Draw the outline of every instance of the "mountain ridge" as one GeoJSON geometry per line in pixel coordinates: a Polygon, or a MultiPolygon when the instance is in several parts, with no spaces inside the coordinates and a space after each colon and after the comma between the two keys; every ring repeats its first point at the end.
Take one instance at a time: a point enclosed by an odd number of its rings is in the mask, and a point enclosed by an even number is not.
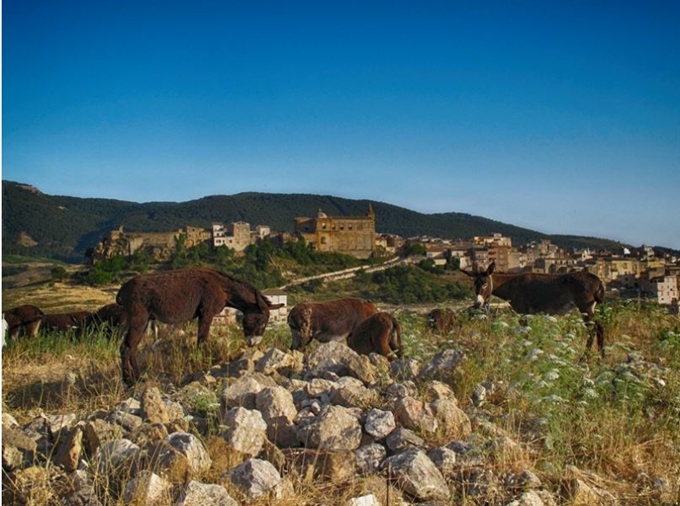
{"type": "Polygon", "coordinates": [[[128,231],[168,231],[190,226],[210,228],[213,222],[245,221],[253,225],[267,225],[275,232],[292,232],[295,217],[314,216],[320,210],[331,216],[364,216],[371,204],[376,215],[376,232],[395,234],[405,237],[426,236],[448,239],[470,239],[475,236],[499,233],[512,238],[514,244],[520,245],[533,240],[550,239],[561,247],[585,247],[609,250],[632,246],[608,239],[567,235],[551,235],[490,219],[461,212],[426,214],[381,201],[364,199],[349,199],[335,196],[304,193],[279,193],[243,192],[232,195],[211,195],[183,202],[169,202],[165,201],[141,203],[114,199],[73,197],[46,194],[32,185],[2,180],[3,236],[2,255],[40,256],[75,263],[82,262],[86,251],[112,230],[122,226],[128,231]],[[36,242],[34,246],[26,246],[26,237],[36,242]]]}

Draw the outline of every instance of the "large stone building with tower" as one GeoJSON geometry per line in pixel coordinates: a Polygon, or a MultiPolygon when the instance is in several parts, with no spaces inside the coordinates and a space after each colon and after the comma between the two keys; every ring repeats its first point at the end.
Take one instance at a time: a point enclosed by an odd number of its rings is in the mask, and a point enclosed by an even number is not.
{"type": "Polygon", "coordinates": [[[308,243],[312,244],[317,251],[324,252],[337,252],[351,255],[362,259],[369,258],[376,250],[375,214],[370,203],[366,216],[329,216],[320,209],[315,217],[299,217],[294,220],[294,232],[305,239],[308,243]]]}

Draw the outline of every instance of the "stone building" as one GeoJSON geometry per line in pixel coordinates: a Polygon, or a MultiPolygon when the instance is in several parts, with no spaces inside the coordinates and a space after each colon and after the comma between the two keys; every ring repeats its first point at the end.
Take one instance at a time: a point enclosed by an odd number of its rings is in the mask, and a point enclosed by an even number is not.
{"type": "Polygon", "coordinates": [[[329,216],[319,209],[316,217],[299,217],[295,219],[294,228],[295,233],[314,246],[317,251],[326,252],[337,252],[351,255],[363,259],[368,258],[376,251],[375,214],[370,203],[366,216],[329,216]]]}
{"type": "Polygon", "coordinates": [[[249,222],[234,222],[227,225],[220,223],[214,223],[212,229],[213,247],[226,246],[238,252],[245,250],[247,246],[251,244],[251,231],[249,222]]]}
{"type": "Polygon", "coordinates": [[[105,259],[120,255],[125,256],[130,256],[142,248],[150,248],[155,259],[161,259],[166,258],[175,250],[176,240],[186,231],[180,230],[169,232],[125,232],[122,225],[119,228],[110,232],[108,236],[98,243],[94,249],[92,255],[91,260],[93,264],[105,259]]]}
{"type": "Polygon", "coordinates": [[[677,304],[679,299],[678,294],[678,285],[676,276],[672,275],[663,275],[665,276],[651,277],[652,278],[644,277],[641,280],[641,284],[644,292],[650,297],[654,299],[660,304],[666,305],[677,304]]]}
{"type": "Polygon", "coordinates": [[[189,248],[196,246],[201,243],[210,241],[211,237],[211,231],[207,229],[198,227],[187,226],[185,230],[186,237],[185,244],[186,247],[189,248]]]}

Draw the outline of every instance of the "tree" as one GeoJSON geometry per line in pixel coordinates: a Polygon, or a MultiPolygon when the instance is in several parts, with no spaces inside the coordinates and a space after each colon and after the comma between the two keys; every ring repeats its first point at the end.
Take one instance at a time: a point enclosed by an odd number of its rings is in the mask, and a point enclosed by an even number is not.
{"type": "Polygon", "coordinates": [[[64,267],[62,266],[57,265],[52,267],[50,271],[51,275],[53,281],[62,281],[68,277],[68,273],[64,267]]]}
{"type": "Polygon", "coordinates": [[[421,256],[426,255],[427,251],[426,247],[422,244],[418,243],[412,243],[406,247],[406,256],[421,256]]]}
{"type": "Polygon", "coordinates": [[[122,256],[116,256],[102,260],[92,267],[88,274],[87,279],[90,284],[97,285],[109,284],[118,280],[122,271],[128,267],[128,262],[126,258],[122,256]]]}

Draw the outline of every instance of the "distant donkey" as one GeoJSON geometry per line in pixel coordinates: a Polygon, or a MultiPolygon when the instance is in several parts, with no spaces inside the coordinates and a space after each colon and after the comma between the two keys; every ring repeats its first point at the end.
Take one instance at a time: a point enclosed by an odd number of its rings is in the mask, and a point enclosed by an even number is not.
{"type": "Polygon", "coordinates": [[[29,337],[34,338],[37,334],[43,320],[44,314],[42,310],[36,306],[32,305],[21,305],[4,312],[4,317],[8,325],[8,332],[10,340],[16,340],[19,335],[23,332],[29,337]]]}
{"type": "Polygon", "coordinates": [[[456,314],[452,309],[446,308],[436,308],[427,313],[427,324],[430,329],[441,334],[447,334],[454,329],[458,321],[456,314]]]}
{"type": "MultiPolygon", "coordinates": [[[[594,320],[595,306],[604,302],[604,286],[599,277],[585,270],[557,275],[533,273],[510,274],[502,273],[494,273],[496,263],[492,262],[485,271],[477,272],[461,271],[473,278],[476,297],[475,306],[488,309],[489,298],[492,294],[506,300],[517,313],[524,314],[544,313],[554,315],[564,315],[576,308],[580,311],[586,324],[592,322],[600,354],[604,358],[604,331],[600,323],[594,320]]],[[[591,349],[594,336],[591,329],[586,347],[591,349]]]]}
{"type": "Polygon", "coordinates": [[[42,330],[44,332],[61,332],[66,333],[78,329],[81,323],[85,321],[91,314],[89,311],[74,311],[72,312],[45,314],[43,319],[42,330]]]}

